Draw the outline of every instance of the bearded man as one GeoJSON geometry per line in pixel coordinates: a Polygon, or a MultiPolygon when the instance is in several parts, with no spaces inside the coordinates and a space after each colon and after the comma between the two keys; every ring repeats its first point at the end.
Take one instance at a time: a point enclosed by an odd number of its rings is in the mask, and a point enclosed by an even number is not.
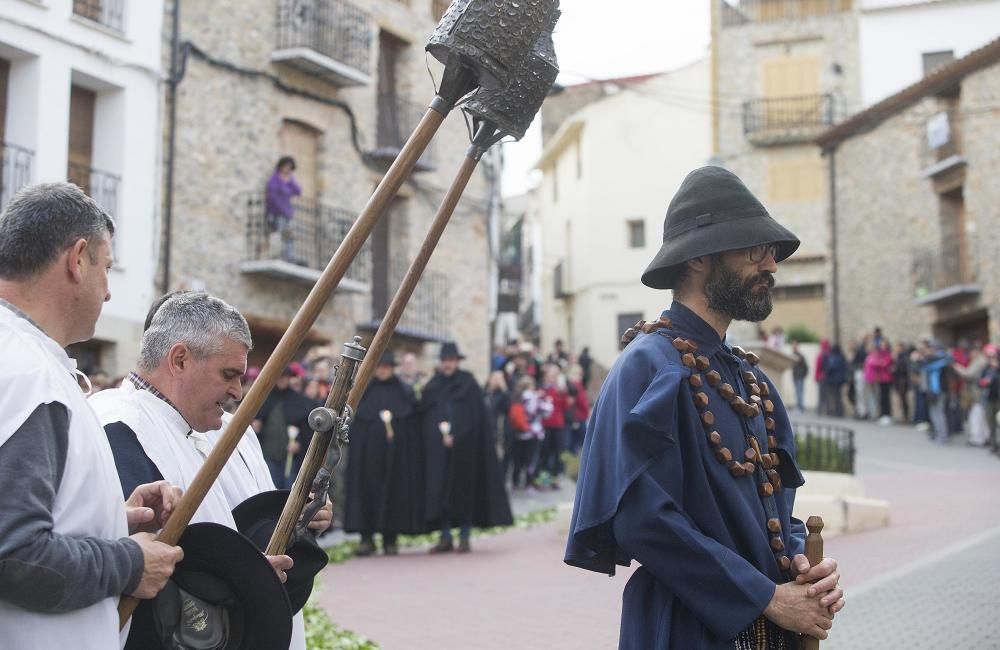
{"type": "Polygon", "coordinates": [[[673,303],[658,320],[626,332],[627,347],[605,381],[589,424],[580,466],[576,503],[565,557],[568,564],[613,576],[616,564],[628,566],[633,558],[641,564],[624,589],[620,649],[797,649],[799,633],[824,639],[844,601],[835,560],[828,558],[812,567],[804,555],[804,525],[792,516],[795,488],[804,483],[795,461],[794,433],[774,385],[757,366],[757,357],[727,343],[726,332],[733,319],[758,322],[770,315],[776,265],[797,250],[799,239],[776,222],[736,176],[720,167],[705,167],[690,173],[669,205],[664,224],[664,244],[641,278],[651,288],[673,290],[673,303]]]}

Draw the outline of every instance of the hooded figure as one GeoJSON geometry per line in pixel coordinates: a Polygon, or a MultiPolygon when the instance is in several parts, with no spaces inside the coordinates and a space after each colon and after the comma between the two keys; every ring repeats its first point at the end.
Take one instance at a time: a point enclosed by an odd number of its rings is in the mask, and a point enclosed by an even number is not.
{"type": "Polygon", "coordinates": [[[350,448],[347,459],[346,501],[344,530],[362,533],[362,542],[357,551],[357,555],[369,555],[374,551],[373,532],[382,532],[383,552],[389,556],[398,553],[396,539],[398,534],[417,534],[429,532],[423,514],[423,442],[420,435],[415,392],[395,374],[396,360],[391,351],[384,354],[359,404],[350,429],[350,448]]]}
{"type": "Polygon", "coordinates": [[[421,400],[421,424],[426,456],[426,515],[429,526],[441,526],[441,539],[434,552],[452,551],[451,525],[461,527],[458,551],[469,552],[469,536],[472,526],[488,527],[512,524],[512,517],[495,448],[495,441],[482,390],[472,374],[458,368],[458,363],[463,357],[454,343],[444,343],[440,352],[441,363],[438,371],[423,389],[421,400]]]}
{"type": "Polygon", "coordinates": [[[797,631],[824,638],[832,623],[832,612],[843,606],[832,559],[811,567],[803,555],[804,525],[791,516],[795,489],[804,482],[796,465],[793,429],[774,385],[757,366],[757,357],[727,343],[724,332],[732,320],[762,321],[770,312],[775,264],[792,254],[800,242],[777,223],[735,175],[717,166],[694,170],[684,181],[666,212],[663,246],[641,278],[648,287],[674,290],[674,303],[655,321],[629,330],[623,340],[628,345],[611,370],[595,404],[581,456],[576,499],[565,557],[568,564],[613,576],[616,566],[641,562],[623,593],[620,649],[718,650],[798,647],[797,631]],[[820,578],[812,598],[801,580],[820,578]],[[788,607],[802,606],[810,615],[788,616],[788,607]]]}

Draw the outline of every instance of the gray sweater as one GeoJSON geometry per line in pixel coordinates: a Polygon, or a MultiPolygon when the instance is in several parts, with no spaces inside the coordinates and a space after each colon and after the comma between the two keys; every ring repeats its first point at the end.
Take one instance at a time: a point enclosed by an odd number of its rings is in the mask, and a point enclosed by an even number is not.
{"type": "Polygon", "coordinates": [[[54,532],[52,510],[66,463],[69,425],[67,410],[59,403],[41,404],[0,449],[0,595],[0,599],[31,611],[59,613],[87,607],[106,598],[130,593],[136,589],[142,577],[144,565],[142,550],[136,542],[128,538],[108,540],[91,537],[71,537],[54,532]]]}

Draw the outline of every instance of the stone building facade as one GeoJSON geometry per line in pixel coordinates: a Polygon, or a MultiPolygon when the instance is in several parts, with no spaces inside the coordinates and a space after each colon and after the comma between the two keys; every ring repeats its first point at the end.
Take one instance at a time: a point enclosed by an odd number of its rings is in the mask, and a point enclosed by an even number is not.
{"type": "MultiPolygon", "coordinates": [[[[202,288],[228,300],[248,317],[256,342],[250,363],[260,365],[270,353],[434,94],[432,78],[440,79],[441,69],[422,49],[446,4],[429,0],[224,0],[183,3],[179,23],[183,76],[177,87],[172,209],[164,211],[170,238],[161,256],[161,289],[202,288]],[[302,188],[287,241],[267,228],[264,188],[279,158],[287,154],[297,159],[296,177],[302,188]]],[[[339,343],[358,333],[368,340],[418,247],[464,155],[470,137],[458,109],[448,119],[314,325],[306,344],[339,343]]],[[[436,361],[436,342],[455,339],[468,358],[466,367],[482,376],[488,364],[488,250],[486,235],[489,186],[485,159],[468,187],[393,338],[392,347],[423,353],[425,371],[436,361]]],[[[172,2],[166,2],[166,38],[170,38],[172,2]]]]}
{"type": "Polygon", "coordinates": [[[811,140],[829,125],[860,108],[857,18],[851,1],[809,2],[802,0],[713,0],[712,24],[714,147],[718,162],[738,175],[769,209],[772,215],[803,241],[796,254],[782,264],[776,278],[774,313],[762,326],[768,332],[774,327],[804,326],[818,335],[828,335],[827,280],[829,269],[829,234],[822,160],[811,140]]]}
{"type": "Polygon", "coordinates": [[[878,324],[890,340],[914,341],[928,336],[950,344],[961,338],[982,342],[1000,339],[1000,240],[994,235],[1000,227],[1000,186],[995,182],[1000,170],[996,133],[1000,126],[996,110],[1000,97],[1000,39],[952,63],[824,133],[817,139],[832,164],[836,263],[834,317],[843,336],[851,337],[878,324]]]}

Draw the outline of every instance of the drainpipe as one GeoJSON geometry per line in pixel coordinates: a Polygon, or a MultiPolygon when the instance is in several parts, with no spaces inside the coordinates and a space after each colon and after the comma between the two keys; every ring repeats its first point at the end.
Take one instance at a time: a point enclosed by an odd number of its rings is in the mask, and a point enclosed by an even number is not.
{"type": "Polygon", "coordinates": [[[166,157],[163,246],[162,247],[163,264],[160,285],[161,294],[169,291],[171,264],[171,243],[174,181],[174,163],[176,132],[177,88],[179,82],[179,25],[181,0],[173,0],[171,43],[170,70],[168,81],[168,139],[166,157]]]}
{"type": "Polygon", "coordinates": [[[831,281],[830,285],[832,305],[833,342],[840,343],[840,318],[838,280],[837,220],[836,166],[835,147],[826,152],[829,159],[828,167],[829,214],[831,257],[831,281]]]}

